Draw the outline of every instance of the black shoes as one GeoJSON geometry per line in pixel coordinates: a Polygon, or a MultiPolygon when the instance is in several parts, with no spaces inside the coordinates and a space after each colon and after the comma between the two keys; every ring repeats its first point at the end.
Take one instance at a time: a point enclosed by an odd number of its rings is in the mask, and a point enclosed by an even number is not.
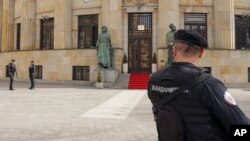
{"type": "Polygon", "coordinates": [[[12,91],[15,89],[11,88],[13,89],[8,89],[12,91]]]}
{"type": "Polygon", "coordinates": [[[29,89],[31,90],[35,88],[31,87],[29,89]]]}

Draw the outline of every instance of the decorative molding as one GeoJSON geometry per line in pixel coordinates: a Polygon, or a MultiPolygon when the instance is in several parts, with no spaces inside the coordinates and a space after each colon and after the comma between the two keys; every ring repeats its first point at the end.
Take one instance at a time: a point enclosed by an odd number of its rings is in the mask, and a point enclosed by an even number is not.
{"type": "Polygon", "coordinates": [[[158,7],[158,0],[123,0],[122,3],[125,10],[127,6],[128,7],[135,7],[135,5],[138,9],[139,10],[144,6],[153,6],[156,10],[158,7]]]}

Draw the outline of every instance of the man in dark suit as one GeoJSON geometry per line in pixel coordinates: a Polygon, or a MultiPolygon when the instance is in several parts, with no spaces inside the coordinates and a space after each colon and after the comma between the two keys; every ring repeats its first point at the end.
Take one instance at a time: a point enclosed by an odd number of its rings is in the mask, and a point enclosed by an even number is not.
{"type": "Polygon", "coordinates": [[[15,90],[13,89],[14,75],[16,71],[15,60],[14,59],[12,60],[11,61],[8,65],[7,68],[8,66],[8,73],[10,80],[9,90],[15,90]]]}
{"type": "Polygon", "coordinates": [[[35,67],[34,62],[32,59],[31,64],[29,67],[29,76],[31,84],[30,88],[28,89],[34,89],[35,84],[34,83],[35,67]]]}

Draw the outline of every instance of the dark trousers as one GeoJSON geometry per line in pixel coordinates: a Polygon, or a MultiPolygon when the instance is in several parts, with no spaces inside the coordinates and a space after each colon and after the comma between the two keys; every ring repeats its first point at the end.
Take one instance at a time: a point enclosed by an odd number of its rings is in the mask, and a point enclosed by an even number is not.
{"type": "Polygon", "coordinates": [[[35,84],[34,83],[34,76],[33,75],[29,75],[30,80],[31,84],[30,88],[34,88],[35,84]]]}
{"type": "Polygon", "coordinates": [[[8,77],[10,78],[10,82],[9,89],[12,90],[13,88],[14,77],[12,76],[8,77]]]}

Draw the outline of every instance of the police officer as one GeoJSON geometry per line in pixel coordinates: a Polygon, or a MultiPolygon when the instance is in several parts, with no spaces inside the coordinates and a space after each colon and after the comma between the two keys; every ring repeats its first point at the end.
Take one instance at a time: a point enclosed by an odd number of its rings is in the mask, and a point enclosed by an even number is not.
{"type": "Polygon", "coordinates": [[[29,66],[29,76],[31,85],[29,89],[32,89],[30,90],[34,89],[35,85],[34,82],[35,68],[34,62],[33,59],[30,63],[32,64],[29,66]]]}
{"type": "MultiPolygon", "coordinates": [[[[168,103],[168,105],[176,110],[181,118],[184,128],[184,135],[185,141],[224,141],[228,139],[230,125],[235,124],[249,124],[249,120],[240,109],[237,105],[235,101],[221,81],[211,76],[209,78],[193,87],[189,91],[185,91],[168,103]]],[[[180,29],[174,34],[173,54],[175,62],[169,67],[159,71],[152,75],[149,82],[148,89],[148,96],[153,105],[157,105],[158,102],[164,98],[172,96],[170,95],[183,86],[193,82],[201,73],[206,73],[203,68],[197,67],[196,65],[203,55],[205,50],[203,49],[208,48],[207,41],[199,34],[193,31],[180,29]]]]}
{"type": "Polygon", "coordinates": [[[7,66],[8,68],[8,73],[10,80],[9,90],[15,90],[13,89],[14,75],[16,72],[15,60],[14,59],[12,60],[11,61],[7,66]]]}

